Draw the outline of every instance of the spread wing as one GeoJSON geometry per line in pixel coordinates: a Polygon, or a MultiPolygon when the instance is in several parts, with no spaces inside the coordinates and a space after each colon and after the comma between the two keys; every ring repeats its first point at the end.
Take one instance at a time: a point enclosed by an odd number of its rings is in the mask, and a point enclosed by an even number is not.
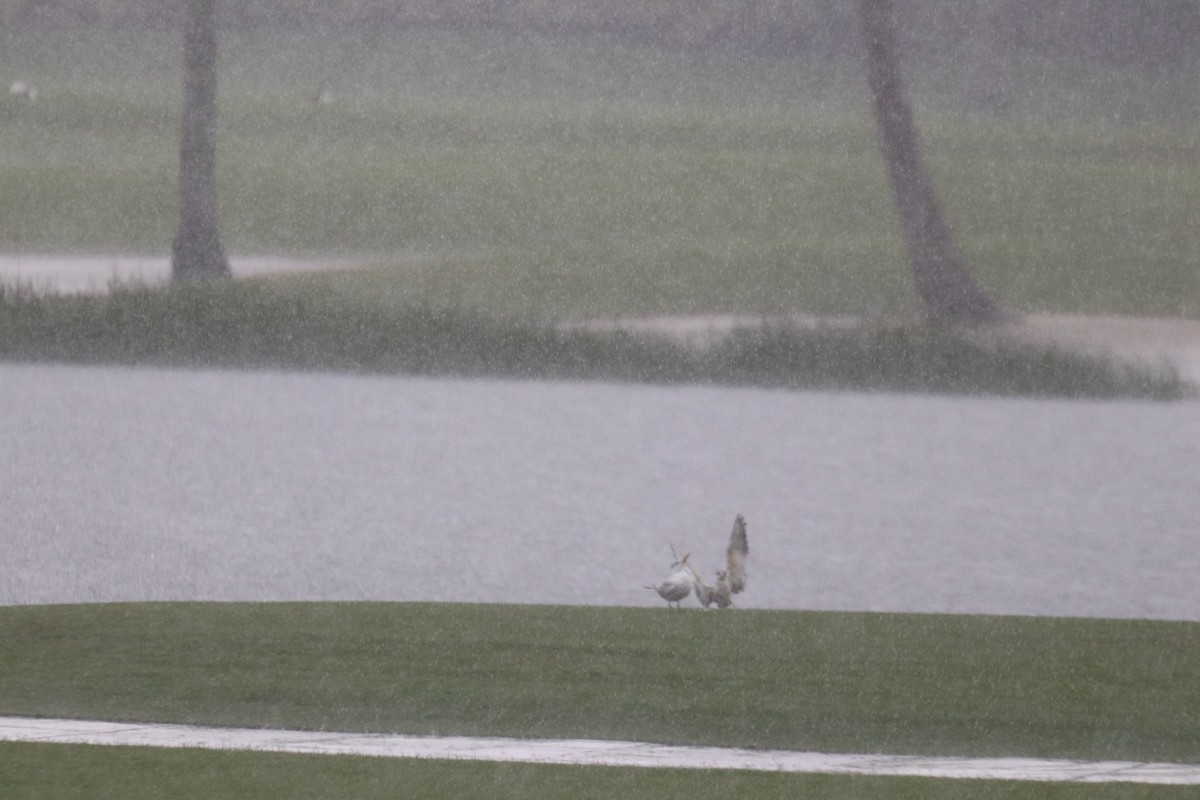
{"type": "Polygon", "coordinates": [[[741,515],[736,516],[726,552],[727,574],[731,593],[738,593],[744,590],[746,585],[746,563],[749,551],[745,522],[741,515]]]}

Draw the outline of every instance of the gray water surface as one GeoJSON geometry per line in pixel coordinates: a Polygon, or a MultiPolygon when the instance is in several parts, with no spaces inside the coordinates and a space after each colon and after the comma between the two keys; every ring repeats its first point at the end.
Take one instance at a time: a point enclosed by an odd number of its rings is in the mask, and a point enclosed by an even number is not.
{"type": "Polygon", "coordinates": [[[644,585],[662,577],[674,543],[707,573],[717,568],[734,514],[747,516],[751,548],[750,581],[740,607],[1003,613],[1200,619],[1200,403],[1095,402],[787,392],[755,390],[225,372],[197,372],[3,364],[0,378],[0,604],[165,599],[242,600],[434,600],[638,605],[662,604],[644,585]]]}

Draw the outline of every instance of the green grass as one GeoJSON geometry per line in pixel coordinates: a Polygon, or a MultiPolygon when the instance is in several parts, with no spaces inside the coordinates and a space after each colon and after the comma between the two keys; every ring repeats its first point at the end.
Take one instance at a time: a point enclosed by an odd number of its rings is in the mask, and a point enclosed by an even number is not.
{"type": "MultiPolygon", "coordinates": [[[[401,264],[400,253],[431,252],[438,262],[409,283],[402,268],[390,276],[424,302],[463,296],[494,311],[556,317],[677,312],[910,314],[916,307],[857,63],[662,49],[604,38],[558,39],[502,34],[411,33],[372,38],[228,32],[222,40],[219,149],[224,242],[232,252],[357,255],[401,264]],[[323,84],[338,93],[334,106],[315,109],[310,99],[323,84]]],[[[974,272],[1004,303],[1019,311],[1040,310],[1196,316],[1200,311],[1200,237],[1194,224],[1200,199],[1194,74],[1158,78],[1112,70],[1076,71],[1071,65],[1020,64],[1011,108],[995,113],[970,108],[952,70],[910,69],[920,122],[945,208],[974,272]]],[[[0,31],[0,74],[22,76],[43,90],[37,105],[0,104],[0,250],[166,252],[175,224],[174,191],[180,85],[176,36],[158,33],[0,31]]]]}
{"type": "MultiPolygon", "coordinates": [[[[1192,661],[1200,636],[1197,623],[1038,618],[761,611],[713,612],[607,608],[421,604],[172,604],[0,607],[0,714],[402,733],[604,738],[824,751],[1194,761],[1200,702],[1192,661]]],[[[0,781],[12,797],[385,797],[404,791],[419,797],[688,797],[712,795],[837,798],[1165,798],[1190,796],[1187,787],[1107,786],[542,766],[0,743],[0,781]]]]}
{"type": "Polygon", "coordinates": [[[53,745],[0,744],[0,778],[12,798],[84,799],[88,800],[197,797],[216,798],[393,798],[400,796],[453,800],[556,800],[560,798],[655,798],[659,800],[690,800],[697,797],[812,798],[820,800],[949,800],[956,797],[977,800],[1121,800],[1189,798],[1194,788],[1134,785],[1108,786],[894,778],[783,775],[739,772],[713,772],[395,760],[340,757],[125,749],[119,755],[106,748],[53,745]]]}
{"type": "Polygon", "coordinates": [[[227,725],[408,733],[600,738],[824,751],[1194,761],[1200,697],[1191,659],[1200,641],[1200,624],[1179,622],[746,611],[725,614],[644,609],[431,604],[116,604],[118,605],[0,608],[0,713],[227,725]]]}
{"type": "Polygon", "coordinates": [[[895,778],[787,775],[754,773],[448,762],[251,753],[121,749],[75,746],[0,743],[0,780],[13,800],[48,798],[56,800],[145,800],[187,797],[224,798],[376,798],[415,797],[427,800],[557,800],[561,798],[655,798],[659,800],[692,800],[697,797],[752,797],[767,800],[803,797],[824,800],[949,800],[956,797],[977,800],[1120,800],[1189,798],[1195,788],[1133,785],[1109,786],[895,778]]]}
{"type": "MultiPolygon", "coordinates": [[[[989,344],[956,334],[874,321],[915,318],[921,310],[904,256],[857,62],[664,49],[602,37],[559,39],[501,33],[411,33],[375,37],[226,31],[222,38],[218,177],[224,242],[230,252],[352,256],[377,265],[372,269],[284,277],[174,295],[131,287],[110,299],[35,297],[17,286],[0,293],[0,357],[103,362],[725,383],[812,388],[1171,398],[1189,393],[1178,377],[1036,347],[989,344]],[[754,331],[701,356],[667,343],[554,331],[561,320],[665,314],[788,315],[857,315],[869,322],[860,330],[788,336],[777,330],[754,331]],[[324,85],[336,91],[335,104],[316,108],[311,97],[324,85]]],[[[1069,65],[1021,65],[1012,109],[987,113],[966,105],[952,71],[912,70],[919,115],[943,203],[975,276],[1012,310],[1196,316],[1200,294],[1200,153],[1186,74],[1153,80],[1132,72],[1073,73],[1069,65]]],[[[39,103],[0,102],[0,251],[166,252],[176,224],[175,190],[180,84],[177,38],[164,32],[0,31],[0,74],[20,75],[41,89],[39,103]]]]}

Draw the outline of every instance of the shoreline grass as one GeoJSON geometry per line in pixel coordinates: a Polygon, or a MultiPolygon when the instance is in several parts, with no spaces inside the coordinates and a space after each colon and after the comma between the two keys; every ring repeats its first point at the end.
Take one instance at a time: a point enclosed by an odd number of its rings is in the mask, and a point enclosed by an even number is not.
{"type": "Polygon", "coordinates": [[[907,392],[1173,400],[1191,396],[1194,390],[1173,371],[1124,365],[1046,345],[983,339],[954,328],[923,324],[869,326],[801,331],[777,325],[735,331],[703,347],[646,334],[565,329],[550,323],[490,315],[483,312],[410,303],[392,306],[353,301],[265,281],[216,283],[167,289],[115,286],[105,295],[56,295],[0,285],[0,359],[116,365],[326,371],[356,373],[744,386],[786,389],[907,392]]]}

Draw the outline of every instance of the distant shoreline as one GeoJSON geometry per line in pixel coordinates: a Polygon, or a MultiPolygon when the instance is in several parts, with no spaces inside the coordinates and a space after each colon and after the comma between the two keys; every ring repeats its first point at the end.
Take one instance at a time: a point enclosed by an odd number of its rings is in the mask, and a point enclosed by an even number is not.
{"type": "MultiPolygon", "coordinates": [[[[1066,349],[1156,369],[1169,363],[1184,380],[1200,387],[1200,319],[1043,313],[1024,315],[1014,322],[981,333],[985,336],[1000,336],[1023,344],[1053,344],[1066,349]]],[[[106,292],[114,282],[162,285],[169,279],[169,259],[165,256],[60,254],[0,254],[0,284],[28,283],[35,289],[69,294],[106,292]]],[[[856,328],[867,320],[852,316],[719,314],[715,315],[665,315],[598,318],[569,323],[565,327],[599,333],[621,331],[660,335],[684,343],[703,345],[737,330],[769,325],[804,330],[856,328]]],[[[233,273],[241,277],[258,275],[350,269],[370,266],[380,259],[348,258],[306,258],[279,256],[230,256],[233,273]]]]}

